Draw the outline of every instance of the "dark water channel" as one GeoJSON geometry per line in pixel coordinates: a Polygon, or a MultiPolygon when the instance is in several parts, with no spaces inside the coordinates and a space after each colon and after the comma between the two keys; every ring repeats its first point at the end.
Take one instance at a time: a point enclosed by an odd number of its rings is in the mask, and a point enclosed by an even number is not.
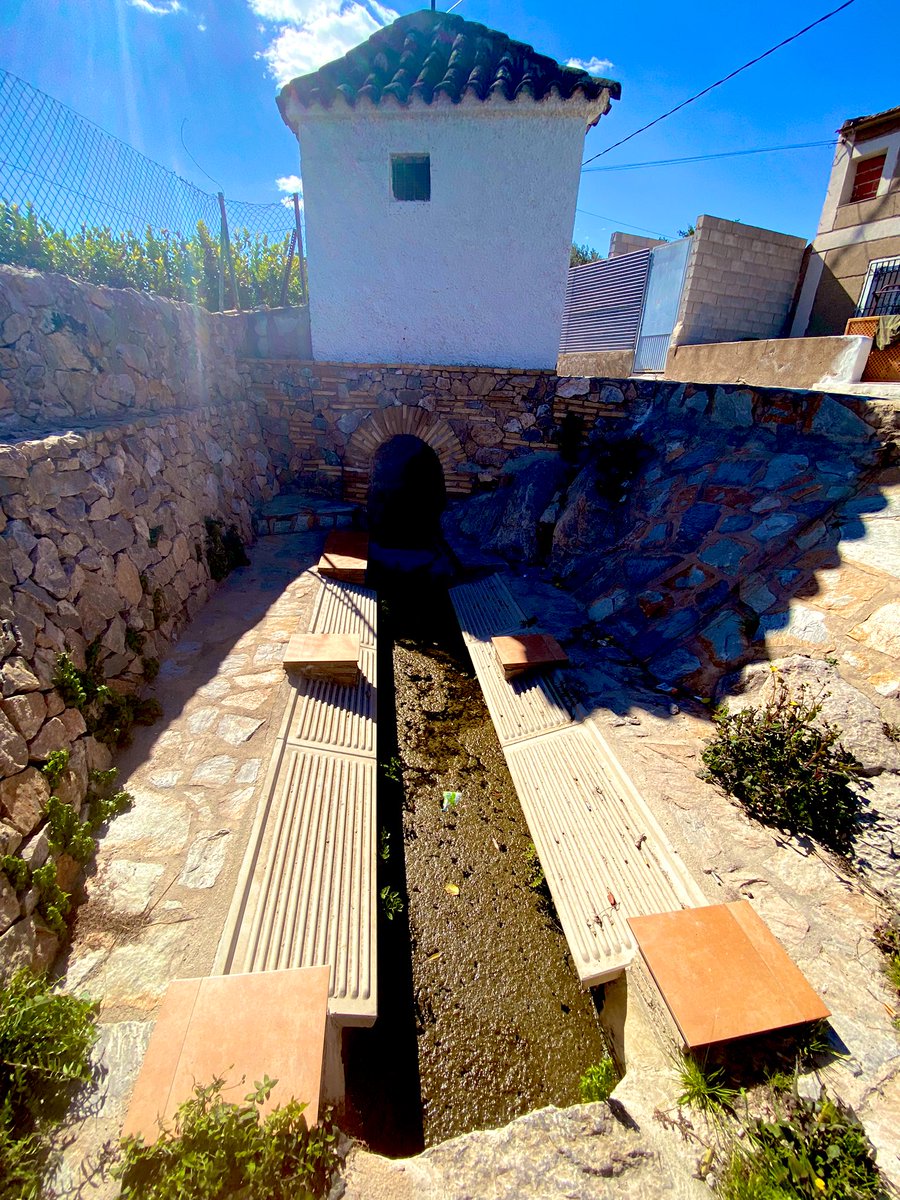
{"type": "Polygon", "coordinates": [[[529,834],[492,725],[457,628],[445,590],[433,587],[424,576],[380,581],[379,729],[382,737],[379,801],[383,849],[379,885],[396,891],[405,908],[388,921],[383,904],[379,919],[379,1018],[373,1030],[353,1031],[346,1046],[350,1130],[380,1152],[401,1156],[469,1130],[499,1126],[536,1107],[577,1103],[580,1073],[603,1056],[604,1044],[591,995],[581,988],[544,890],[534,886],[536,869],[529,834]],[[460,792],[458,803],[443,808],[443,792],[460,792]]]}

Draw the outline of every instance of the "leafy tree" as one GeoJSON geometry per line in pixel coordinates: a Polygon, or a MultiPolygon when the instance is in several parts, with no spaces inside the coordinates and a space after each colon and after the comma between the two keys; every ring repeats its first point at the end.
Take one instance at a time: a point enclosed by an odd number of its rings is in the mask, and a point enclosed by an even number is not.
{"type": "Polygon", "coordinates": [[[573,242],[570,254],[570,266],[575,266],[601,260],[606,257],[587,243],[577,244],[573,242]]]}

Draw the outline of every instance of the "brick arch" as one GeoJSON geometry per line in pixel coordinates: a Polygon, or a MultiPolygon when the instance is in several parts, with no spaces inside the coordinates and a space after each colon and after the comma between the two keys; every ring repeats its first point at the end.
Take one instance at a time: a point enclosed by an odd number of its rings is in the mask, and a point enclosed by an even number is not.
{"type": "Polygon", "coordinates": [[[459,467],[465,457],[461,443],[448,422],[425,409],[404,405],[387,408],[370,414],[349,438],[344,459],[345,497],[362,504],[367,496],[372,462],[379,447],[397,435],[411,435],[420,439],[434,450],[441,464],[448,492],[462,491],[459,467]]]}

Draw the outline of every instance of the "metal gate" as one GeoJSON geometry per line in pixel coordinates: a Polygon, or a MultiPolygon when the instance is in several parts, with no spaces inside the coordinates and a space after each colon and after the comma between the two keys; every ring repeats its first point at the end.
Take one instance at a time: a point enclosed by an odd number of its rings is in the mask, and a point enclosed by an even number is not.
{"type": "Polygon", "coordinates": [[[640,251],[570,268],[569,272],[560,349],[562,353],[578,353],[596,351],[629,350],[634,348],[641,317],[641,307],[644,296],[650,260],[650,250],[640,251]]]}
{"type": "Polygon", "coordinates": [[[635,373],[660,372],[664,370],[671,335],[677,320],[688,256],[692,241],[690,237],[652,249],[649,275],[633,369],[635,373]]]}

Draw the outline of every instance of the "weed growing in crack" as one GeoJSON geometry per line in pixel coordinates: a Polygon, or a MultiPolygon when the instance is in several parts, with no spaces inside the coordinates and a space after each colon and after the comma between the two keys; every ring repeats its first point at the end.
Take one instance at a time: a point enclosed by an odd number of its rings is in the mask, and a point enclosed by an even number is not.
{"type": "Polygon", "coordinates": [[[579,1082],[580,1093],[582,1102],[587,1103],[607,1100],[619,1081],[619,1076],[611,1056],[605,1055],[599,1063],[589,1066],[581,1076],[579,1082]]]}
{"type": "Polygon", "coordinates": [[[860,778],[860,763],[841,745],[841,730],[816,720],[822,711],[822,701],[810,699],[804,688],[795,699],[782,681],[776,679],[774,697],[761,707],[750,707],[732,715],[719,709],[714,715],[716,733],[701,755],[706,768],[700,777],[716,783],[741,803],[749,815],[763,823],[798,834],[808,834],[840,853],[850,853],[863,801],[856,789],[866,786],[860,778]]]}

